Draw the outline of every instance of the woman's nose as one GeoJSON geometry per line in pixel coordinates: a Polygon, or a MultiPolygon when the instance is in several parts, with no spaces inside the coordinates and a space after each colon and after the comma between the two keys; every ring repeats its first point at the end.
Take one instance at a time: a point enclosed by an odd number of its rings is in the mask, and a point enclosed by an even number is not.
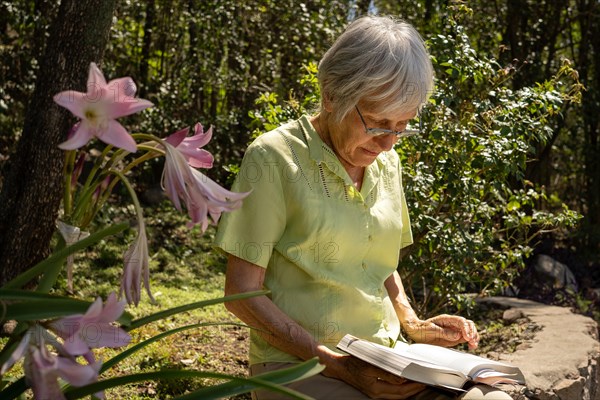
{"type": "Polygon", "coordinates": [[[381,135],[374,138],[382,151],[389,151],[394,146],[397,141],[397,135],[393,134],[384,134],[386,135],[381,135]]]}

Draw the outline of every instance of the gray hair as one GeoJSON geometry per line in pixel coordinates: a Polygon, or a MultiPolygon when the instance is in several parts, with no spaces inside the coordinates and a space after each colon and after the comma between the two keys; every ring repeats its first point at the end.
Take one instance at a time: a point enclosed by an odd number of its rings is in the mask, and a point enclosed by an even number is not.
{"type": "Polygon", "coordinates": [[[426,101],[433,89],[433,69],[430,58],[422,38],[413,26],[403,21],[387,17],[365,16],[352,22],[324,55],[318,66],[318,78],[321,89],[321,112],[329,100],[333,105],[333,117],[339,123],[361,100],[371,105],[374,111],[385,113],[389,111],[409,112],[417,109],[426,101]]]}

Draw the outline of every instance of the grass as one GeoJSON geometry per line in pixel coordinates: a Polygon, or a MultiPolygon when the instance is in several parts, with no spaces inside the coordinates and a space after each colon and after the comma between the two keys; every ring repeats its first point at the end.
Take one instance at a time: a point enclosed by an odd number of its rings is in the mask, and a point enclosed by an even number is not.
{"type": "MultiPolygon", "coordinates": [[[[167,203],[155,209],[145,209],[151,260],[150,264],[151,288],[155,303],[144,293],[139,305],[127,307],[127,311],[137,318],[174,307],[204,300],[219,298],[223,296],[225,257],[210,247],[215,230],[211,227],[203,235],[198,228],[190,229],[186,227],[187,218],[179,214],[167,203]]],[[[189,369],[216,372],[245,377],[247,368],[247,328],[239,326],[240,321],[227,311],[222,303],[179,314],[144,326],[131,331],[132,345],[174,328],[199,323],[219,323],[219,325],[191,329],[169,336],[151,344],[102,374],[100,380],[122,375],[166,369],[189,369]]],[[[118,292],[122,270],[122,256],[135,236],[135,229],[120,235],[102,241],[92,248],[76,255],[75,262],[72,297],[93,301],[98,295],[105,299],[111,291],[118,292]]],[[[106,399],[165,399],[216,383],[215,380],[186,378],[169,381],[147,381],[106,390],[106,399]]],[[[119,220],[119,215],[129,215],[126,209],[112,209],[102,216],[106,222],[119,220]]],[[[123,349],[97,349],[95,355],[107,361],[123,349]]],[[[60,276],[55,293],[64,295],[68,293],[65,277],[60,276]]],[[[18,366],[3,378],[19,377],[23,370],[18,366]]],[[[251,398],[244,394],[235,399],[251,398]]]]}

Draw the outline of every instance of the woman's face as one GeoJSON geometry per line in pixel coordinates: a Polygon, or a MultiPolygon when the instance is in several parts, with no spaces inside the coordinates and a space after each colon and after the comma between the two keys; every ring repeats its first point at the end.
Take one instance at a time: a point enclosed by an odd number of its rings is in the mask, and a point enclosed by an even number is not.
{"type": "Polygon", "coordinates": [[[405,129],[409,121],[416,116],[416,111],[406,112],[400,114],[392,112],[385,114],[376,112],[368,104],[360,102],[339,124],[333,124],[329,131],[333,149],[342,163],[348,167],[365,167],[373,163],[380,153],[391,149],[397,141],[396,135],[392,134],[374,136],[367,133],[365,128],[380,128],[401,131],[405,129]],[[364,124],[359,115],[359,111],[364,120],[364,124]]]}

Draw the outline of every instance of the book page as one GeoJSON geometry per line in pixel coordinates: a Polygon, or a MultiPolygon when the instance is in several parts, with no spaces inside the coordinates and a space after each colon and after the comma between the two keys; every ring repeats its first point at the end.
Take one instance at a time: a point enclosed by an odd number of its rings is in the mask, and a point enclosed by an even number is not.
{"type": "Polygon", "coordinates": [[[468,379],[463,373],[453,369],[426,361],[408,354],[401,354],[394,349],[346,335],[340,342],[337,347],[359,358],[387,371],[408,379],[428,384],[447,388],[460,389],[468,379]]]}
{"type": "Polygon", "coordinates": [[[472,378],[476,377],[479,370],[484,369],[497,371],[500,374],[511,374],[517,381],[524,382],[524,377],[518,368],[511,365],[488,359],[472,354],[438,346],[425,344],[406,344],[402,343],[400,346],[396,346],[394,350],[398,351],[404,354],[440,365],[455,369],[472,378]]]}
{"type": "Polygon", "coordinates": [[[504,373],[490,369],[484,369],[477,371],[476,375],[471,378],[477,382],[487,384],[492,386],[500,384],[510,384],[514,385],[520,383],[516,379],[518,378],[517,374],[512,374],[504,373]]]}
{"type": "Polygon", "coordinates": [[[439,346],[420,344],[411,344],[405,351],[409,354],[417,357],[421,357],[425,360],[459,370],[465,374],[470,375],[470,372],[483,362],[487,360],[485,360],[467,353],[460,352],[439,346]]]}
{"type": "Polygon", "coordinates": [[[397,375],[416,381],[448,388],[462,388],[465,382],[470,379],[475,381],[492,385],[501,383],[520,384],[525,382],[523,374],[517,367],[471,354],[434,345],[398,343],[392,348],[357,338],[351,335],[345,335],[336,347],[361,359],[397,375]]]}

